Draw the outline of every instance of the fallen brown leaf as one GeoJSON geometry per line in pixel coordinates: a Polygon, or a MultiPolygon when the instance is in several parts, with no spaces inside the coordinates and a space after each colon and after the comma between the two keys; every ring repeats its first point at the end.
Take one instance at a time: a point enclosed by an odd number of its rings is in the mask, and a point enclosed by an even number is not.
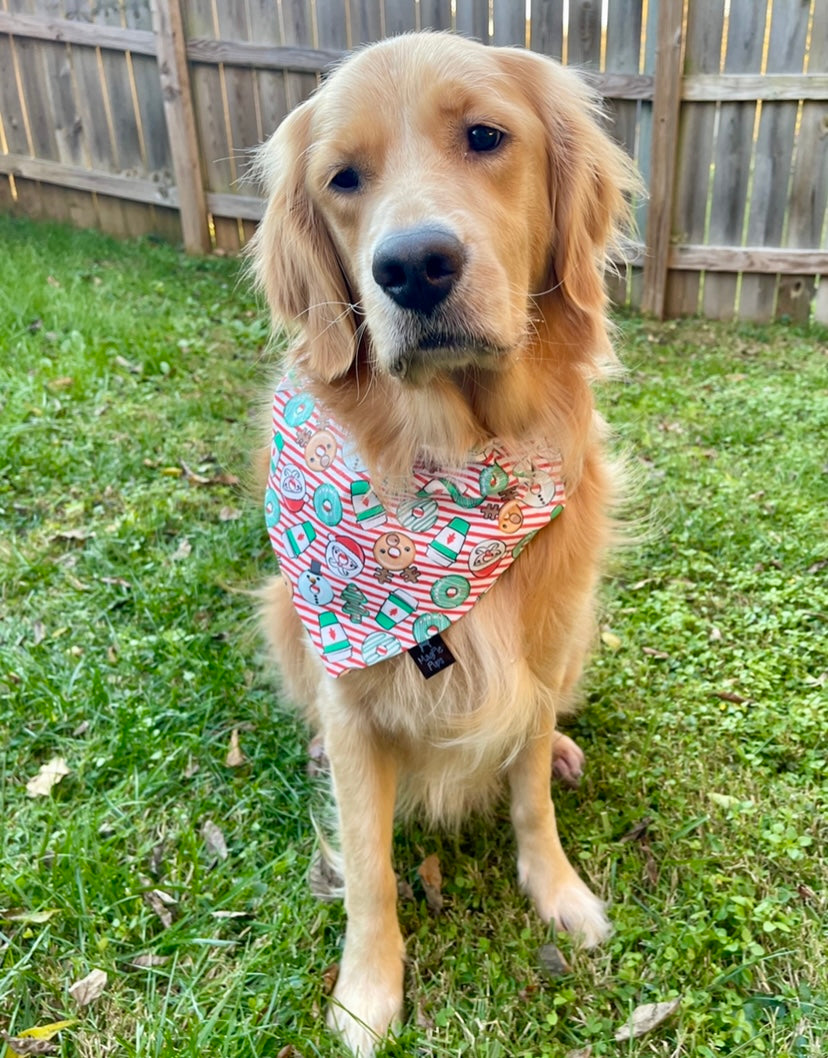
{"type": "Polygon", "coordinates": [[[737,704],[741,704],[747,701],[747,699],[737,693],[725,691],[720,691],[718,692],[713,692],[713,696],[723,701],[729,702],[737,704]]]}
{"type": "Polygon", "coordinates": [[[440,868],[439,859],[436,854],[431,854],[421,863],[417,870],[425,891],[427,905],[432,911],[440,912],[443,906],[442,885],[442,876],[440,868]]]}
{"type": "Polygon", "coordinates": [[[673,1015],[678,1009],[681,1003],[681,997],[661,1003],[644,1004],[635,1008],[627,1022],[615,1034],[615,1040],[620,1042],[639,1037],[659,1026],[673,1015]]]}
{"type": "Polygon", "coordinates": [[[69,992],[80,1007],[86,1006],[98,999],[106,987],[109,978],[104,970],[94,969],[86,976],[69,987],[69,992]]]}
{"type": "Polygon", "coordinates": [[[208,819],[202,824],[201,833],[209,852],[221,859],[226,860],[229,854],[224,836],[221,830],[215,823],[208,819]]]}
{"type": "Polygon", "coordinates": [[[547,978],[551,980],[564,976],[572,972],[571,967],[560,950],[553,944],[549,943],[542,946],[538,951],[538,958],[541,969],[547,978]]]}
{"type": "Polygon", "coordinates": [[[170,956],[166,956],[149,953],[137,956],[131,960],[128,965],[141,969],[146,968],[151,968],[164,965],[170,961],[170,956]]]}
{"type": "Polygon", "coordinates": [[[25,1056],[54,1054],[58,1053],[58,1046],[47,1039],[42,1039],[18,1037],[11,1037],[5,1031],[0,1031],[0,1037],[6,1044],[11,1057],[25,1058],[25,1056]]]}
{"type": "Polygon", "coordinates": [[[0,909],[0,921],[9,922],[20,922],[26,924],[40,924],[46,922],[54,916],[60,913],[58,909],[45,909],[38,911],[31,911],[27,909],[19,907],[13,907],[5,909],[0,909]]]}
{"type": "MultiPolygon", "coordinates": [[[[178,903],[174,897],[160,889],[153,888],[143,893],[143,899],[161,921],[164,928],[168,928],[172,925],[173,919],[173,912],[169,909],[178,903]]],[[[146,885],[147,880],[143,880],[146,885]]]]}
{"type": "Polygon", "coordinates": [[[240,519],[242,512],[237,508],[226,505],[221,507],[218,518],[220,522],[227,522],[240,519]]]}
{"type": "Polygon", "coordinates": [[[592,1052],[592,1045],[587,1045],[586,1047],[568,1051],[565,1058],[591,1058],[592,1052]]]}
{"type": "Polygon", "coordinates": [[[71,773],[64,758],[55,757],[40,767],[38,774],[28,781],[26,787],[27,792],[30,797],[49,796],[54,786],[65,776],[71,773]]]}
{"type": "Polygon", "coordinates": [[[238,728],[234,728],[231,734],[230,743],[225,760],[225,766],[232,768],[240,767],[246,763],[246,758],[241,749],[240,745],[238,728]]]}
{"type": "Polygon", "coordinates": [[[330,995],[334,990],[339,974],[339,963],[333,963],[323,971],[322,978],[323,991],[325,995],[330,995]]]}

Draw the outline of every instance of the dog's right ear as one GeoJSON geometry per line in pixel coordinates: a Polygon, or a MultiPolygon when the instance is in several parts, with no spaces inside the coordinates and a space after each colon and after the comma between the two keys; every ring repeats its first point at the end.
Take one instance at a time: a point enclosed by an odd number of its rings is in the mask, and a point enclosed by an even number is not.
{"type": "Polygon", "coordinates": [[[259,150],[256,169],[265,186],[268,200],[265,215],[250,245],[254,274],[268,301],[274,320],[298,325],[301,337],[292,347],[290,355],[313,377],[329,382],[345,373],[356,356],[356,334],[351,297],[338,255],[324,221],[310,199],[306,186],[306,159],[311,140],[311,127],[314,103],[313,98],[299,106],[283,121],[274,134],[259,150]]]}

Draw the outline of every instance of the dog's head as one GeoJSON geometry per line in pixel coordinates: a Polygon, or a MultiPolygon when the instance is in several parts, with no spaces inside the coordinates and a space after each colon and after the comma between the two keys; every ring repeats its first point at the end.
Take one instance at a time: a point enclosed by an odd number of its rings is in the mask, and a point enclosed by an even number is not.
{"type": "Polygon", "coordinates": [[[297,322],[302,335],[293,352],[313,378],[328,382],[346,374],[361,356],[374,371],[413,384],[468,367],[500,369],[534,340],[538,317],[603,313],[603,254],[625,212],[624,193],[633,183],[627,158],[600,129],[592,96],[581,80],[552,61],[526,51],[488,47],[451,35],[424,33],[395,38],[367,48],[344,62],[311,99],[293,111],[259,153],[269,201],[253,250],[256,272],[276,318],[297,322]]]}

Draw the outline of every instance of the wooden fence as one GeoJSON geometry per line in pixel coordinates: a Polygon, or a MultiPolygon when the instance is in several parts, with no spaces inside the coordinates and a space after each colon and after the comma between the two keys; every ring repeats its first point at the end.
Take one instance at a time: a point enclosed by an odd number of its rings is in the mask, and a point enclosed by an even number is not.
{"type": "Polygon", "coordinates": [[[828,322],[828,0],[527,0],[375,0],[0,0],[0,209],[59,219],[120,234],[158,233],[196,250],[238,251],[263,212],[257,189],[244,182],[251,149],[271,132],[285,114],[315,88],[324,69],[348,48],[387,35],[424,27],[455,29],[489,43],[526,45],[581,68],[604,95],[613,133],[636,159],[649,187],[649,198],[637,205],[641,240],[612,284],[615,300],[668,316],[701,312],[711,317],[765,320],[776,316],[828,322]]]}

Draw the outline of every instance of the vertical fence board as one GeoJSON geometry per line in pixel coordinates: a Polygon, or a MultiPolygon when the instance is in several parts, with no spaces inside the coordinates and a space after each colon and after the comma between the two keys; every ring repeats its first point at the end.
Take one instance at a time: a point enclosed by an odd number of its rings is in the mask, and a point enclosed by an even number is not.
{"type": "MultiPolygon", "coordinates": [[[[704,239],[716,111],[715,103],[683,103],[679,126],[679,148],[674,195],[673,234],[680,242],[703,243],[704,239]]],[[[718,73],[720,69],[720,55],[724,15],[724,0],[691,0],[688,8],[685,50],[685,72],[690,73],[718,73]]],[[[700,273],[674,271],[668,273],[665,307],[667,316],[680,316],[697,313],[699,307],[700,273]]]]}
{"type": "Polygon", "coordinates": [[[350,22],[350,46],[355,47],[381,39],[384,35],[381,0],[349,0],[350,22]]]}
{"type": "Polygon", "coordinates": [[[488,0],[457,0],[455,26],[457,32],[485,43],[489,43],[489,7],[488,0]]]}
{"type": "MultiPolygon", "coordinates": [[[[23,103],[17,88],[15,48],[16,43],[9,35],[0,35],[0,114],[8,151],[26,156],[31,152],[31,146],[27,134],[23,103]]],[[[12,198],[12,181],[3,175],[2,180],[4,202],[8,202],[11,209],[36,215],[38,207],[39,184],[19,178],[14,180],[16,199],[12,198]]]]}
{"type": "MultiPolygon", "coordinates": [[[[754,169],[746,241],[749,246],[780,246],[783,234],[798,108],[797,102],[766,102],[762,103],[757,141],[754,150],[754,169]]],[[[784,0],[771,0],[773,7],[768,44],[767,73],[789,73],[802,71],[809,16],[809,7],[800,3],[793,7],[784,0]]],[[[768,321],[774,316],[778,275],[744,275],[742,279],[738,314],[741,318],[756,321],[768,321]]]]}
{"type": "MultiPolygon", "coordinates": [[[[785,244],[790,247],[819,247],[825,230],[825,218],[828,201],[828,103],[805,102],[802,107],[792,172],[790,205],[785,244]]],[[[814,274],[786,275],[780,278],[777,314],[805,324],[809,321],[816,286],[814,274]]],[[[814,0],[810,47],[808,54],[808,70],[824,70],[828,65],[828,4],[823,0],[814,0]]]]}
{"type": "MultiPolygon", "coordinates": [[[[638,73],[640,66],[640,53],[642,26],[643,0],[617,0],[610,4],[608,12],[605,69],[612,73],[638,73]]],[[[605,107],[609,122],[609,131],[631,157],[636,158],[638,123],[641,107],[638,101],[607,99],[605,107]]],[[[627,303],[630,266],[621,265],[618,274],[608,276],[608,289],[613,302],[623,305],[627,303]]]]}
{"type": "Polygon", "coordinates": [[[568,34],[567,63],[571,65],[577,64],[596,71],[600,68],[601,40],[602,31],[601,22],[601,0],[570,0],[568,34]]]}
{"type": "MultiPolygon", "coordinates": [[[[287,114],[286,76],[283,72],[260,69],[254,72],[255,89],[257,106],[257,139],[260,143],[273,132],[287,114]]],[[[247,9],[249,31],[253,41],[281,46],[284,42],[277,0],[248,0],[247,9]]],[[[241,167],[240,178],[240,188],[245,194],[254,195],[260,192],[252,179],[251,170],[252,155],[248,155],[241,167]]],[[[246,242],[255,230],[255,224],[249,221],[242,221],[242,230],[246,242]]]]}
{"type": "Polygon", "coordinates": [[[563,55],[563,0],[531,0],[530,17],[530,47],[534,50],[538,51],[560,61],[563,55]]]}
{"type": "Polygon", "coordinates": [[[417,28],[417,14],[415,0],[383,0],[384,6],[384,33],[389,36],[397,35],[417,28]]]}
{"type": "MultiPolygon", "coordinates": [[[[232,148],[225,114],[226,98],[222,65],[190,64],[190,76],[196,125],[207,191],[228,192],[232,190],[233,174],[231,159],[232,148]]],[[[182,8],[186,39],[194,37],[212,39],[216,38],[215,11],[213,0],[186,0],[182,8]]],[[[239,241],[237,224],[229,218],[213,218],[213,222],[217,247],[231,249],[238,246],[239,241]]]]}
{"type": "MultiPolygon", "coordinates": [[[[756,103],[752,101],[724,102],[720,103],[718,129],[714,154],[714,170],[707,239],[713,245],[742,246],[756,110],[756,103]]],[[[728,73],[755,73],[761,69],[766,8],[766,0],[731,0],[724,70],[728,73]]],[[[707,272],[705,279],[703,298],[703,314],[714,319],[731,319],[734,314],[738,282],[737,273],[707,272]]]]}
{"type": "MultiPolygon", "coordinates": [[[[163,188],[174,186],[174,172],[166,121],[157,60],[152,56],[127,53],[126,61],[129,68],[135,98],[134,104],[140,137],[140,151],[145,175],[163,188]]],[[[156,206],[151,209],[152,231],[175,243],[181,242],[183,237],[181,222],[178,210],[156,206]]],[[[149,31],[153,30],[150,0],[130,0],[121,10],[123,25],[127,28],[149,31]]]]}
{"type": "MultiPolygon", "coordinates": [[[[240,180],[245,171],[246,161],[249,151],[260,141],[260,127],[257,118],[257,97],[255,73],[251,68],[225,64],[223,68],[223,83],[227,105],[227,131],[229,151],[229,166],[233,189],[240,191],[240,180]]],[[[223,39],[244,41],[251,39],[246,4],[231,5],[218,3],[216,7],[218,38],[223,39]]],[[[239,249],[243,241],[244,232],[241,223],[233,218],[235,227],[222,223],[222,242],[218,237],[220,228],[216,227],[217,243],[223,250],[234,251],[239,249]]]]}
{"type": "Polygon", "coordinates": [[[494,0],[493,7],[493,31],[491,42],[497,45],[515,45],[526,46],[526,18],[524,5],[514,0],[494,0]]]}
{"type": "MultiPolygon", "coordinates": [[[[80,130],[75,120],[76,115],[65,46],[57,43],[17,38],[15,44],[18,71],[25,104],[33,156],[42,159],[83,164],[80,154],[80,130]]],[[[95,225],[94,202],[90,194],[39,183],[37,198],[37,215],[51,219],[95,225]]],[[[13,12],[32,14],[45,11],[53,15],[57,13],[54,0],[45,5],[34,0],[9,0],[8,9],[13,12]]]]}
{"type": "MultiPolygon", "coordinates": [[[[111,134],[114,130],[114,117],[111,122],[109,116],[119,112],[114,105],[107,109],[106,86],[101,76],[104,63],[111,61],[112,55],[97,55],[97,50],[88,46],[67,44],[65,48],[65,58],[76,100],[76,122],[80,131],[82,164],[104,171],[118,171],[116,143],[111,134]]],[[[99,228],[119,237],[131,234],[124,203],[110,197],[95,198],[87,214],[89,223],[96,216],[99,228]]],[[[77,21],[89,23],[94,22],[94,14],[89,0],[65,0],[59,15],[77,21]]],[[[119,121],[119,127],[128,123],[128,116],[124,115],[119,121]]],[[[80,217],[77,222],[82,226],[87,226],[80,217]]]]}
{"type": "Polygon", "coordinates": [[[440,30],[452,28],[451,7],[450,0],[420,0],[419,7],[419,29],[435,29],[440,30]]]}
{"type": "Polygon", "coordinates": [[[158,60],[159,79],[164,99],[164,111],[179,198],[183,242],[188,252],[205,252],[210,246],[202,169],[203,152],[199,148],[194,104],[189,71],[185,51],[185,26],[179,0],[153,0],[153,23],[158,60]]]}
{"type": "MultiPolygon", "coordinates": [[[[279,0],[279,4],[285,45],[295,45],[306,47],[314,47],[313,23],[311,8],[311,0],[279,0]]],[[[310,96],[317,86],[318,82],[317,75],[285,72],[285,84],[287,107],[289,111],[310,96]]]]}

